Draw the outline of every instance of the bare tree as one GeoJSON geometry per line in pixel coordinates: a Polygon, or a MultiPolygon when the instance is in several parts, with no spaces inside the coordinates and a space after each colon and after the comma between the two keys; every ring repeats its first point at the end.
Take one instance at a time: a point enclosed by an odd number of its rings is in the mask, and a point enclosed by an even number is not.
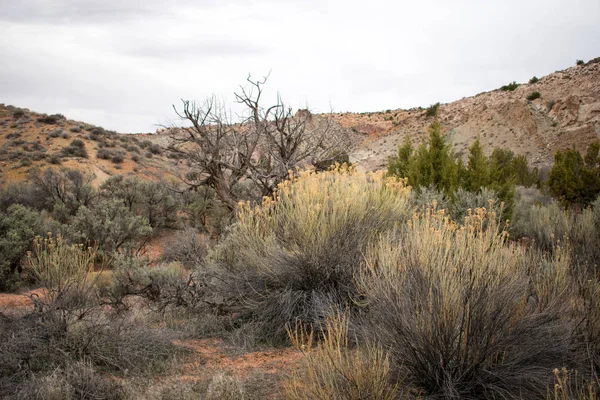
{"type": "Polygon", "coordinates": [[[249,75],[246,87],[241,86],[239,92],[235,94],[236,101],[246,107],[247,117],[239,123],[233,124],[229,113],[213,96],[201,106],[183,100],[183,111],[175,110],[178,116],[191,125],[171,135],[170,149],[182,154],[194,173],[188,175],[188,183],[195,186],[206,185],[214,188],[220,199],[232,210],[236,207],[238,199],[234,188],[243,180],[251,180],[262,195],[270,195],[278,183],[287,178],[289,171],[300,165],[321,165],[325,162],[336,160],[339,155],[346,154],[349,146],[348,137],[343,130],[333,130],[330,119],[312,115],[307,109],[295,112],[285,104],[279,95],[275,104],[267,107],[262,106],[263,85],[267,82],[268,75],[261,80],[252,80],[249,75]]]}
{"type": "Polygon", "coordinates": [[[207,100],[200,106],[193,102],[183,101],[183,111],[174,110],[179,117],[191,124],[187,127],[180,128],[171,135],[169,150],[182,154],[193,172],[186,176],[187,183],[196,187],[206,185],[214,189],[219,198],[229,208],[233,210],[237,205],[237,199],[234,193],[235,186],[244,178],[248,176],[252,157],[258,143],[258,137],[250,132],[244,132],[243,126],[239,124],[233,124],[229,114],[220,102],[213,96],[207,100]]]}
{"type": "Polygon", "coordinates": [[[259,140],[258,153],[250,167],[251,177],[261,190],[263,195],[270,195],[277,184],[288,176],[288,171],[300,165],[310,165],[317,166],[328,161],[335,161],[340,154],[346,154],[349,146],[348,137],[342,132],[338,132],[333,129],[331,120],[321,117],[314,117],[308,109],[298,111],[294,113],[292,108],[286,105],[279,94],[275,104],[267,108],[263,108],[260,103],[262,92],[262,87],[266,82],[267,77],[254,81],[249,76],[247,80],[249,87],[241,87],[241,91],[235,94],[236,100],[247,107],[251,115],[246,122],[248,129],[254,131],[259,140]]]}

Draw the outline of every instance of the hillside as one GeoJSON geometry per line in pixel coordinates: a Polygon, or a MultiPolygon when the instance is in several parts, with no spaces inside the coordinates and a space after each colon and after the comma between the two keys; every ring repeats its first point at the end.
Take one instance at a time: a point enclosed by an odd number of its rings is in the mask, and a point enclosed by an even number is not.
{"type": "MultiPolygon", "coordinates": [[[[538,82],[521,84],[513,91],[498,89],[438,106],[437,115],[457,154],[464,155],[475,138],[479,136],[486,152],[490,153],[494,147],[502,147],[527,156],[531,165],[542,169],[551,166],[555,151],[574,146],[581,151],[600,136],[600,58],[539,78],[538,82]],[[533,92],[539,92],[539,98],[532,100],[527,99],[533,92]]],[[[181,171],[181,164],[177,159],[169,158],[165,150],[170,130],[160,130],[155,134],[120,134],[85,123],[70,120],[61,115],[47,115],[0,104],[0,180],[4,182],[25,179],[29,169],[60,165],[95,174],[97,184],[113,174],[137,175],[151,179],[177,176],[181,171]],[[86,158],[70,145],[75,140],[81,141],[85,150],[86,158]]],[[[367,113],[340,113],[317,115],[315,121],[328,117],[333,121],[329,128],[337,132],[347,132],[352,143],[351,160],[366,170],[383,168],[407,135],[415,146],[428,137],[427,129],[434,119],[423,107],[406,110],[401,109],[367,113]]]]}
{"type": "MultiPolygon", "coordinates": [[[[579,150],[585,151],[589,143],[600,138],[600,59],[596,58],[583,65],[575,66],[540,78],[538,82],[521,84],[513,91],[494,90],[439,106],[438,117],[457,154],[463,154],[478,135],[485,149],[489,153],[496,147],[507,148],[517,153],[526,155],[531,165],[543,168],[551,165],[555,151],[575,146],[579,150]],[[540,92],[540,97],[532,101],[526,99],[534,92],[540,92]]],[[[351,159],[368,170],[384,167],[388,158],[404,140],[407,135],[413,144],[421,143],[428,135],[427,129],[434,119],[427,116],[427,109],[415,108],[408,110],[392,110],[374,113],[344,113],[331,115],[337,123],[362,135],[362,139],[356,143],[351,159]]]]}
{"type": "Polygon", "coordinates": [[[40,114],[29,110],[0,104],[0,182],[11,182],[26,179],[28,172],[33,168],[66,167],[93,174],[97,185],[102,182],[109,176],[116,174],[137,175],[153,180],[174,175],[176,160],[170,159],[158,143],[162,140],[157,135],[135,134],[137,135],[121,134],[81,122],[70,120],[59,114],[53,115],[40,114]]]}

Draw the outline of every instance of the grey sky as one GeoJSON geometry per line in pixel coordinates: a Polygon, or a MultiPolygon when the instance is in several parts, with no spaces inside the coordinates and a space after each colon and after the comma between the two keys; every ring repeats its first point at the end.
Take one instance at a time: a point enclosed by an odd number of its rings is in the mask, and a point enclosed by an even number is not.
{"type": "Polygon", "coordinates": [[[123,132],[150,132],[176,117],[171,107],[182,99],[201,100],[214,93],[232,103],[233,93],[250,73],[257,78],[272,71],[267,87],[267,101],[278,91],[293,108],[309,106],[313,111],[371,111],[429,105],[438,101],[447,102],[499,87],[513,80],[522,81],[573,65],[576,59],[588,59],[600,56],[600,0],[455,0],[405,1],[303,0],[263,1],[245,0],[103,0],[0,0],[0,101],[41,112],[56,113],[123,132]]]}

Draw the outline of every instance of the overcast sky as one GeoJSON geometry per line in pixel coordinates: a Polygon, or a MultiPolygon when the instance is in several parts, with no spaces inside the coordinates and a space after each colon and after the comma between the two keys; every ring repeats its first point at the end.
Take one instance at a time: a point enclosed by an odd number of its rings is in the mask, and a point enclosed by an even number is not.
{"type": "Polygon", "coordinates": [[[214,93],[233,104],[233,94],[249,73],[258,78],[271,72],[266,93],[270,101],[278,90],[293,108],[309,108],[316,112],[371,111],[429,105],[438,101],[447,102],[496,88],[513,80],[522,82],[574,65],[576,59],[588,60],[600,56],[600,0],[432,0],[426,1],[282,0],[278,1],[226,0],[0,0],[0,102],[47,113],[56,113],[123,132],[154,132],[159,124],[175,122],[172,106],[182,99],[201,100],[214,93]]]}

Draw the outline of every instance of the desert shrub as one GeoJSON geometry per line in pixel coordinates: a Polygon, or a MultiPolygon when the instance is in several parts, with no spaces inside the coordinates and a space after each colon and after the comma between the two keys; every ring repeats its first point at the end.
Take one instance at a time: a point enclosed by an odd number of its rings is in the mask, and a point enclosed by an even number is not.
{"type": "Polygon", "coordinates": [[[106,135],[106,131],[101,127],[93,127],[91,131],[91,134],[95,136],[101,136],[106,135]]]}
{"type": "Polygon", "coordinates": [[[175,261],[179,262],[188,268],[195,268],[203,261],[208,251],[209,245],[209,241],[206,236],[199,234],[197,230],[191,227],[186,227],[183,231],[178,231],[172,239],[168,243],[162,255],[162,259],[167,262],[171,262],[175,261]]]}
{"type": "Polygon", "coordinates": [[[527,100],[530,101],[532,101],[537,99],[541,97],[541,96],[540,92],[536,91],[535,91],[531,93],[527,96],[527,100]]]}
{"type": "Polygon", "coordinates": [[[34,312],[25,316],[0,319],[0,361],[0,397],[13,396],[20,391],[22,398],[30,398],[33,390],[47,391],[54,393],[53,389],[58,389],[60,393],[72,394],[75,390],[75,398],[89,398],[79,396],[77,391],[85,388],[95,393],[118,394],[118,386],[94,371],[124,375],[164,372],[172,358],[183,351],[174,346],[171,342],[174,338],[171,332],[139,326],[140,321],[122,316],[109,316],[99,312],[97,307],[93,312],[68,321],[67,325],[58,324],[55,318],[56,313],[42,313],[34,312]],[[48,379],[56,372],[60,380],[48,379]],[[53,388],[52,383],[58,384],[59,388],[53,388]],[[85,363],[86,368],[82,370],[81,363],[85,363]]]}
{"type": "Polygon", "coordinates": [[[125,178],[120,175],[116,175],[104,182],[100,189],[101,197],[121,200],[126,207],[134,214],[145,217],[152,228],[173,227],[177,227],[177,215],[178,205],[175,200],[172,191],[166,183],[145,181],[135,178],[125,178]]]}
{"type": "Polygon", "coordinates": [[[583,60],[579,59],[577,61],[576,59],[576,64],[577,66],[582,65],[586,64],[585,63],[583,60]]]}
{"type": "Polygon", "coordinates": [[[284,383],[285,398],[302,400],[315,399],[327,400],[332,399],[346,400],[371,399],[399,399],[399,389],[397,385],[391,384],[391,370],[389,360],[381,348],[376,345],[367,343],[358,347],[352,344],[348,337],[348,322],[343,316],[338,314],[327,320],[325,331],[321,340],[317,340],[313,332],[305,332],[300,328],[294,332],[290,332],[292,344],[304,354],[302,368],[294,374],[292,378],[284,383]]]}
{"type": "Polygon", "coordinates": [[[153,153],[149,151],[145,153],[145,157],[147,158],[151,158],[153,157],[153,153]]]}
{"type": "Polygon", "coordinates": [[[462,222],[469,214],[469,210],[472,212],[479,208],[489,208],[487,209],[496,208],[493,210],[500,213],[500,205],[498,201],[498,197],[494,190],[483,188],[477,193],[470,192],[460,187],[454,194],[454,200],[449,210],[451,216],[454,221],[462,222]]]}
{"type": "Polygon", "coordinates": [[[90,304],[93,282],[86,278],[93,265],[94,253],[80,247],[66,245],[60,238],[56,240],[50,236],[47,240],[37,239],[27,259],[27,271],[37,279],[44,289],[43,295],[31,295],[35,305],[34,312],[21,317],[0,318],[3,326],[0,330],[0,381],[0,388],[15,387],[32,373],[51,370],[57,367],[66,365],[70,359],[69,347],[67,343],[69,334],[77,323],[82,320],[94,306],[90,304]]]}
{"type": "Polygon", "coordinates": [[[97,158],[108,160],[113,158],[112,157],[114,156],[113,152],[109,150],[104,148],[100,148],[97,152],[97,158]]]}
{"type": "Polygon", "coordinates": [[[43,171],[35,170],[31,171],[29,175],[29,180],[31,184],[29,195],[28,203],[38,209],[51,211],[54,217],[64,223],[68,217],[75,215],[80,206],[90,206],[95,197],[95,191],[90,183],[95,176],[83,174],[79,171],[64,168],[60,170],[49,168],[43,171]]]}
{"type": "Polygon", "coordinates": [[[122,154],[118,153],[112,156],[111,160],[113,164],[122,164],[124,161],[124,157],[122,154]]]}
{"type": "Polygon", "coordinates": [[[25,358],[38,353],[35,366],[29,365],[30,371],[51,369],[57,366],[65,366],[71,361],[86,360],[101,368],[122,373],[152,370],[158,368],[176,352],[171,342],[173,334],[161,330],[141,327],[135,316],[123,315],[112,315],[105,312],[98,290],[98,283],[103,274],[99,273],[92,274],[97,256],[95,247],[66,244],[59,235],[56,239],[51,236],[44,240],[38,238],[28,259],[28,271],[37,278],[44,289],[43,296],[32,296],[35,306],[33,313],[11,321],[8,325],[9,347],[0,348],[0,358],[11,353],[15,361],[8,366],[23,364],[25,358]],[[29,337],[26,349],[16,349],[14,340],[22,339],[23,335],[29,337]]]}
{"type": "Polygon", "coordinates": [[[175,262],[162,264],[149,269],[147,261],[139,257],[134,257],[119,255],[114,263],[113,283],[105,289],[105,293],[112,299],[114,305],[127,307],[123,299],[129,296],[134,296],[144,298],[150,302],[150,307],[156,311],[163,311],[181,308],[191,311],[198,310],[203,306],[202,299],[199,295],[202,290],[201,283],[196,280],[191,271],[187,270],[180,264],[175,262]]]}
{"type": "Polygon", "coordinates": [[[591,206],[572,216],[568,239],[569,239],[569,246],[574,266],[594,270],[600,267],[600,207],[600,196],[591,206]]]}
{"type": "Polygon", "coordinates": [[[78,157],[87,158],[87,153],[84,142],[78,139],[74,139],[68,146],[62,148],[60,154],[64,157],[78,157]]]}
{"type": "Polygon", "coordinates": [[[448,209],[450,201],[444,193],[439,191],[434,185],[431,185],[427,187],[422,187],[417,191],[411,191],[410,198],[412,206],[417,208],[423,210],[429,207],[435,207],[438,209],[448,209]]]}
{"type": "Polygon", "coordinates": [[[85,146],[84,142],[83,141],[79,139],[74,139],[70,144],[70,146],[80,148],[84,148],[85,146]]]}
{"type": "Polygon", "coordinates": [[[517,84],[515,80],[507,85],[502,86],[501,89],[503,91],[512,91],[516,90],[519,85],[520,84],[517,84]]]}
{"type": "Polygon", "coordinates": [[[40,202],[33,190],[32,185],[26,182],[18,182],[5,185],[0,188],[0,211],[5,212],[11,205],[18,204],[30,208],[37,209],[40,202]]]}
{"type": "Polygon", "coordinates": [[[63,334],[61,330],[54,329],[53,325],[48,323],[45,330],[42,323],[33,315],[26,318],[0,315],[0,398],[7,398],[14,395],[24,381],[33,373],[52,369],[65,360],[66,356],[52,348],[49,335],[56,335],[63,334]]]}
{"type": "Polygon", "coordinates": [[[557,246],[567,247],[571,255],[571,259],[574,267],[580,267],[584,269],[593,269],[599,265],[600,255],[600,214],[599,210],[600,200],[596,200],[590,207],[578,212],[572,210],[564,209],[557,201],[552,201],[547,204],[530,204],[532,202],[520,201],[517,206],[514,222],[511,231],[515,238],[532,241],[535,246],[545,251],[552,251],[557,246]]]}
{"type": "Polygon", "coordinates": [[[139,252],[144,246],[146,241],[152,232],[152,228],[145,217],[137,215],[126,206],[121,199],[111,198],[99,199],[92,209],[82,205],[73,219],[71,227],[73,236],[84,242],[97,242],[104,252],[122,251],[129,252],[139,252]]]}
{"type": "Polygon", "coordinates": [[[564,209],[561,205],[554,201],[546,206],[537,204],[529,205],[518,205],[512,228],[513,235],[517,238],[521,238],[525,237],[531,240],[540,248],[546,250],[550,250],[558,243],[566,243],[573,223],[571,214],[564,209]]]}
{"type": "Polygon", "coordinates": [[[157,155],[162,153],[162,151],[161,147],[157,144],[153,144],[148,147],[148,148],[151,153],[157,155]]]}
{"type": "Polygon", "coordinates": [[[185,224],[197,229],[198,231],[207,232],[213,236],[220,236],[224,231],[232,222],[234,215],[218,199],[213,189],[206,187],[200,187],[193,191],[186,191],[179,196],[180,208],[185,224]]]}
{"type": "Polygon", "coordinates": [[[441,213],[427,212],[415,216],[405,228],[391,235],[386,235],[368,252],[366,265],[359,277],[368,309],[365,335],[379,341],[389,352],[393,375],[406,376],[406,383],[422,393],[437,398],[497,398],[514,399],[543,397],[551,380],[550,372],[556,365],[579,364],[571,349],[572,326],[568,318],[573,306],[567,300],[573,293],[568,272],[568,257],[558,257],[540,262],[530,262],[521,248],[507,243],[507,233],[493,229],[497,215],[478,209],[462,226],[450,221],[441,213]]]}
{"type": "Polygon", "coordinates": [[[597,276],[598,268],[594,270],[579,270],[578,289],[581,296],[581,302],[582,306],[579,316],[581,322],[577,326],[579,350],[585,355],[592,372],[596,379],[600,378],[599,374],[600,368],[600,284],[597,276]]]}
{"type": "Polygon", "coordinates": [[[14,132],[6,135],[6,139],[17,139],[21,137],[23,135],[19,132],[14,132]]]}
{"type": "Polygon", "coordinates": [[[342,167],[331,171],[320,173],[305,171],[278,186],[275,198],[265,198],[261,205],[252,208],[249,204],[241,206],[238,212],[238,221],[232,228],[230,233],[211,254],[205,267],[220,276],[215,291],[223,295],[242,317],[256,324],[261,340],[285,341],[288,327],[299,322],[308,328],[318,330],[330,310],[350,306],[358,294],[353,279],[368,244],[380,233],[407,218],[408,189],[404,188],[402,181],[392,177],[384,178],[383,172],[368,174],[359,173],[350,168],[342,167]]]}
{"type": "Polygon", "coordinates": [[[140,153],[140,148],[138,146],[134,145],[127,145],[126,149],[130,152],[133,153],[140,153]]]}
{"type": "Polygon", "coordinates": [[[28,157],[26,157],[21,160],[20,165],[22,167],[26,167],[31,165],[32,164],[32,160],[28,157]]]}
{"type": "Polygon", "coordinates": [[[56,138],[60,137],[64,132],[64,130],[60,128],[58,128],[49,132],[48,135],[49,137],[56,138]]]}
{"type": "Polygon", "coordinates": [[[69,130],[74,133],[78,133],[82,131],[82,129],[78,126],[72,126],[69,130]]]}
{"type": "Polygon", "coordinates": [[[279,388],[276,381],[267,374],[252,372],[248,375],[226,372],[218,372],[205,381],[199,382],[194,386],[187,385],[187,390],[179,382],[176,387],[166,387],[159,391],[162,400],[190,400],[194,399],[217,400],[256,400],[269,398],[273,397],[273,391],[279,388]]]}
{"type": "Polygon", "coordinates": [[[538,76],[534,76],[529,80],[529,84],[534,84],[539,82],[539,78],[536,77],[538,76]]]}
{"type": "Polygon", "coordinates": [[[13,115],[13,119],[18,119],[26,115],[25,111],[21,109],[18,109],[14,111],[12,117],[13,115]]]}
{"type": "Polygon", "coordinates": [[[63,368],[59,367],[49,373],[41,374],[35,374],[23,384],[16,395],[17,399],[29,400],[72,399],[93,399],[114,400],[123,399],[124,392],[119,384],[113,381],[108,380],[97,372],[93,365],[88,362],[81,361],[70,364],[63,368]]]}
{"type": "Polygon", "coordinates": [[[135,154],[131,156],[132,161],[136,162],[137,164],[140,160],[140,156],[136,154],[135,154]]]}
{"type": "Polygon", "coordinates": [[[20,269],[20,263],[28,251],[32,249],[32,242],[34,237],[42,233],[43,227],[43,221],[38,212],[19,204],[13,204],[4,212],[0,212],[0,290],[7,290],[12,289],[19,279],[17,275],[20,269]]]}
{"type": "Polygon", "coordinates": [[[143,140],[139,145],[140,148],[145,149],[150,146],[152,146],[152,142],[151,141],[146,139],[147,140],[143,140]]]}
{"type": "Polygon", "coordinates": [[[426,112],[426,116],[429,117],[437,117],[440,104],[439,102],[437,103],[436,103],[427,108],[426,112]]]}
{"type": "Polygon", "coordinates": [[[54,114],[50,115],[45,115],[38,117],[37,121],[45,124],[52,125],[59,123],[61,121],[67,119],[61,114],[54,114]]]}
{"type": "Polygon", "coordinates": [[[33,151],[31,154],[31,159],[35,161],[37,161],[45,159],[47,156],[47,154],[45,152],[41,151],[33,151]]]}
{"type": "Polygon", "coordinates": [[[142,325],[133,318],[127,315],[121,315],[109,319],[87,320],[74,328],[68,337],[68,344],[72,350],[74,359],[85,359],[104,370],[118,372],[124,374],[132,374],[148,372],[165,372],[166,362],[181,351],[171,343],[175,337],[174,332],[142,325]]]}
{"type": "Polygon", "coordinates": [[[68,245],[59,234],[55,239],[50,233],[47,238],[36,237],[33,243],[33,250],[28,253],[26,264],[27,272],[33,276],[44,288],[44,295],[32,298],[37,311],[51,315],[57,324],[66,330],[73,319],[80,319],[96,305],[96,292],[95,287],[97,276],[90,279],[88,275],[93,270],[97,252],[97,247],[85,247],[81,245],[68,245]]]}

